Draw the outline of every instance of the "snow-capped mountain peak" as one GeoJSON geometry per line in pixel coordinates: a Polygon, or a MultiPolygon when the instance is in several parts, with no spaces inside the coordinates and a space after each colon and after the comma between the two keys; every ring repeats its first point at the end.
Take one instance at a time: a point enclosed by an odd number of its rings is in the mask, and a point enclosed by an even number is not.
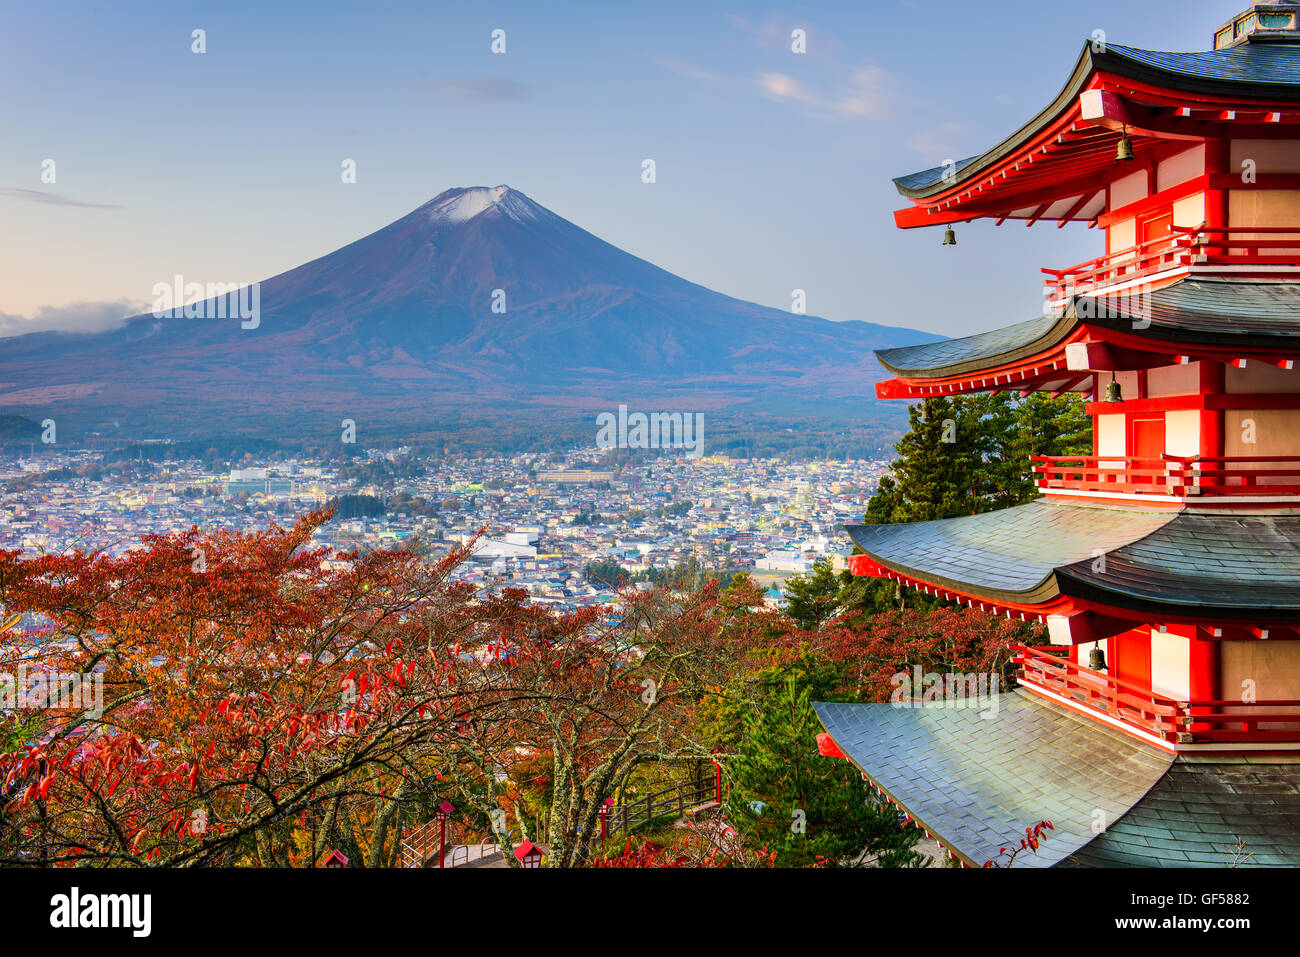
{"type": "MultiPolygon", "coordinates": [[[[467,401],[501,406],[541,397],[549,406],[590,409],[633,398],[642,404],[676,395],[679,408],[715,408],[779,395],[874,402],[872,348],[931,340],[926,334],[856,322],[839,323],[745,302],[688,281],[600,239],[519,191],[504,185],[449,189],[396,221],[319,258],[258,283],[257,324],[140,315],[111,331],[77,336],[43,333],[0,340],[0,405],[57,401],[64,411],[75,395],[88,415],[148,418],[160,410],[199,409],[193,397],[200,392],[223,408],[275,409],[301,423],[332,403],[351,411],[368,407],[389,417],[426,415],[430,407],[461,408],[467,401]]],[[[198,311],[202,315],[235,315],[214,300],[198,311]]]]}
{"type": "Polygon", "coordinates": [[[425,208],[431,221],[452,224],[464,223],[495,207],[500,207],[517,218],[532,218],[533,214],[528,200],[504,184],[493,187],[454,188],[444,192],[429,202],[425,208]]]}

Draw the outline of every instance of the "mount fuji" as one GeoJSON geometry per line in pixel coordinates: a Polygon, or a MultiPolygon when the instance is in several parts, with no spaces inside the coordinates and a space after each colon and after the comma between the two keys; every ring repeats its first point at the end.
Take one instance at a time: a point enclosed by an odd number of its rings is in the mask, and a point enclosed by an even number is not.
{"type": "Polygon", "coordinates": [[[932,340],[927,333],[857,321],[835,322],[745,302],[694,284],[605,242],[507,186],[450,189],[393,223],[330,254],[260,282],[260,314],[255,327],[238,319],[136,316],[110,331],[87,334],[41,332],[0,340],[0,412],[163,422],[199,430],[218,413],[255,421],[259,416],[376,413],[404,422],[437,415],[439,410],[525,408],[575,411],[629,405],[722,410],[775,400],[874,404],[873,382],[882,376],[871,350],[932,340]]]}

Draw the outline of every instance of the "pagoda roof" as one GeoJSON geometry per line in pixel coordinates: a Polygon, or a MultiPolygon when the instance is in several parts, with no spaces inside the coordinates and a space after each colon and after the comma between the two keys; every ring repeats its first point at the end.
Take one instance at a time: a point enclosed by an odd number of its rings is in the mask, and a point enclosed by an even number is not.
{"type": "Polygon", "coordinates": [[[898,225],[906,228],[955,222],[978,217],[1092,221],[1105,207],[1104,190],[1108,181],[1124,173],[1113,162],[1121,127],[1127,127],[1136,157],[1184,148],[1200,137],[1247,137],[1282,122],[1293,123],[1300,94],[1300,43],[1253,43],[1205,52],[1154,51],[1087,40],[1066,85],[1047,106],[1008,137],[979,155],[894,178],[899,193],[920,206],[895,213],[898,225]],[[1104,90],[1126,106],[1123,115],[1082,110],[1080,94],[1104,90]],[[1253,111],[1225,121],[1222,111],[1237,109],[1253,111]]]}
{"type": "MultiPolygon", "coordinates": [[[[1086,41],[1069,81],[1050,105],[1010,136],[987,151],[956,163],[956,183],[1015,151],[1016,147],[1042,129],[1084,90],[1091,75],[1101,72],[1199,94],[1267,99],[1300,100],[1300,44],[1247,44],[1239,47],[1201,52],[1177,52],[1155,51],[1107,43],[1103,52],[1094,49],[1093,41],[1086,41]]],[[[955,184],[944,182],[945,165],[894,178],[899,193],[909,198],[926,198],[955,184]]]]}
{"type": "Polygon", "coordinates": [[[1300,764],[1275,758],[1203,761],[1180,757],[1149,793],[1123,817],[1108,827],[1105,834],[1081,849],[1067,865],[1103,867],[1134,866],[1191,867],[1223,867],[1232,864],[1238,840],[1244,841],[1249,866],[1296,866],[1300,861],[1300,764]]]}
{"type": "Polygon", "coordinates": [[[981,712],[979,701],[964,707],[901,707],[894,704],[814,704],[817,715],[841,751],[915,820],[969,864],[977,867],[998,857],[1001,847],[1015,847],[1027,829],[1046,819],[1054,826],[1036,853],[1026,851],[1017,856],[1015,866],[1041,868],[1056,865],[1094,840],[1094,811],[1101,810],[1108,822],[1118,820],[1161,780],[1173,761],[1173,755],[1044,702],[1036,695],[1018,690],[998,695],[996,712],[981,712]]]}
{"type": "Polygon", "coordinates": [[[1192,607],[1233,618],[1244,603],[1250,617],[1292,617],[1300,613],[1300,515],[1253,515],[1181,512],[1166,524],[1142,538],[1107,553],[1104,574],[1094,569],[1089,559],[1056,570],[1062,591],[1077,597],[1090,597],[1122,606],[1164,606],[1169,609],[1192,607]]]}
{"type": "Polygon", "coordinates": [[[1139,540],[1173,521],[1174,513],[1149,509],[1066,504],[1040,499],[1026,504],[962,517],[912,523],[846,526],[846,531],[857,546],[879,565],[904,576],[953,590],[996,600],[1038,604],[1059,596],[1055,575],[1057,568],[1070,567],[1139,540]]]}
{"type": "Polygon", "coordinates": [[[939,378],[995,367],[1039,353],[1065,340],[1075,324],[1066,316],[1047,315],[970,336],[911,346],[878,350],[874,353],[884,367],[897,375],[913,378],[939,378]]]}
{"type": "Polygon", "coordinates": [[[1226,515],[1221,512],[1066,503],[1042,498],[1027,504],[971,516],[905,524],[848,526],[849,536],[877,567],[916,582],[995,602],[1029,606],[1090,603],[1173,618],[1196,614],[1208,620],[1258,620],[1293,621],[1300,619],[1300,513],[1226,515]]]}
{"type": "Polygon", "coordinates": [[[1022,851],[1016,858],[1014,867],[1087,866],[1229,867],[1239,836],[1249,856],[1243,866],[1296,866],[1300,861],[1300,762],[1283,757],[1233,758],[1175,756],[1018,689],[998,696],[996,715],[975,703],[967,707],[902,707],[892,704],[814,704],[816,712],[837,746],[871,782],[968,865],[979,866],[998,857],[999,848],[1017,846],[1026,829],[1046,819],[1054,825],[1036,852],[1022,851]],[[1098,810],[1105,830],[1094,832],[1098,810]]]}
{"type": "MultiPolygon", "coordinates": [[[[932,187],[939,184],[948,168],[947,164],[916,172],[892,179],[900,193],[906,196],[922,196],[932,187]]],[[[981,157],[977,155],[954,162],[954,172],[959,174],[981,157]]]]}
{"type": "MultiPolygon", "coordinates": [[[[1072,297],[1057,315],[1047,315],[972,336],[877,351],[876,356],[886,369],[907,380],[933,380],[987,373],[1026,363],[1047,369],[1047,379],[1064,377],[1066,343],[1106,337],[1107,332],[1120,334],[1132,345],[1167,353],[1166,362],[1177,361],[1178,348],[1161,349],[1159,345],[1222,350],[1221,362],[1249,352],[1294,352],[1300,344],[1300,282],[1275,279],[1231,279],[1191,276],[1135,296],[1131,290],[1072,297]]],[[[877,389],[884,398],[890,390],[877,389]]]]}

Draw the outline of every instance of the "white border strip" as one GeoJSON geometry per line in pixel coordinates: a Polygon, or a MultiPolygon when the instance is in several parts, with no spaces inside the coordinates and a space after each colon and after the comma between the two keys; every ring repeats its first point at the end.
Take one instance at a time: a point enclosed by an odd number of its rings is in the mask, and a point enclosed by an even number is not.
{"type": "Polygon", "coordinates": [[[1063,697],[1031,682],[1022,681],[1017,677],[1018,687],[1055,701],[1077,713],[1109,725],[1130,735],[1141,738],[1167,751],[1178,753],[1203,752],[1208,753],[1274,751],[1295,753],[1300,750],[1300,742],[1236,742],[1191,744],[1171,743],[1160,738],[1153,733],[1144,731],[1102,712],[1089,708],[1076,700],[1063,697]]]}

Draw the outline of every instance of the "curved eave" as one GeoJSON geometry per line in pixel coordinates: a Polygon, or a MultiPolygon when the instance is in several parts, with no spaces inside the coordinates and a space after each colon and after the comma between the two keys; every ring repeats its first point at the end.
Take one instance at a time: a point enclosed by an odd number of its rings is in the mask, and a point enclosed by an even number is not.
{"type": "Polygon", "coordinates": [[[894,574],[977,600],[982,599],[1007,607],[1042,614],[1062,596],[1055,570],[1076,564],[1141,539],[1170,522],[1174,516],[1171,512],[1129,508],[1102,508],[1054,503],[1040,499],[1024,505],[958,518],[904,524],[847,526],[849,537],[875,565],[894,574]]]}
{"type": "Polygon", "coordinates": [[[864,555],[852,558],[854,574],[893,578],[933,594],[1014,617],[1032,618],[1089,608],[1135,613],[1135,621],[1200,621],[1287,624],[1300,621],[1300,513],[1265,516],[1229,516],[1189,512],[1090,507],[1038,501],[1013,508],[954,519],[887,526],[851,526],[846,529],[864,555]]]}
{"type": "Polygon", "coordinates": [[[859,704],[817,702],[813,706],[821,723],[841,752],[881,794],[968,866],[980,867],[1041,819],[1052,822],[1051,836],[1034,852],[1016,857],[1016,866],[1039,868],[1065,863],[1074,854],[1099,838],[1093,825],[1099,809],[1109,821],[1120,820],[1166,773],[1174,757],[1050,704],[1023,690],[998,693],[995,700],[977,701],[966,707],[900,707],[893,703],[859,704]]]}
{"type": "MultiPolygon", "coordinates": [[[[916,205],[895,212],[896,225],[906,228],[945,224],[985,216],[1026,219],[1030,225],[1040,219],[1092,221],[1097,211],[1097,190],[1104,186],[1099,147],[1114,148],[1118,127],[1108,130],[1080,117],[1079,95],[1104,83],[1127,82],[1192,103],[1200,99],[1222,98],[1229,108],[1253,104],[1260,107],[1291,104],[1300,99],[1300,44],[1250,44],[1240,48],[1202,53],[1168,53],[1111,45],[1099,53],[1088,41],[1063,89],[1048,106],[992,149],[947,168],[940,166],[894,179],[897,190],[916,205]],[[1031,177],[1035,187],[1021,181],[1020,165],[1037,159],[1052,164],[1054,156],[1069,155],[1072,148],[1092,157],[1083,168],[1067,163],[1045,183],[1041,173],[1031,177]]],[[[1186,128],[1166,128],[1150,137],[1134,131],[1134,150],[1140,154],[1176,149],[1165,139],[1186,140],[1217,134],[1203,123],[1190,122],[1186,128]]],[[[1241,136],[1249,135],[1243,127],[1234,131],[1241,136]]]]}
{"type": "MultiPolygon", "coordinates": [[[[931,570],[914,568],[865,551],[862,555],[850,556],[850,570],[853,575],[861,577],[880,577],[895,581],[933,596],[995,614],[1012,618],[1045,620],[1046,616],[1058,610],[1062,597],[1053,572],[1035,587],[1023,592],[977,585],[955,578],[937,574],[931,570]]],[[[853,527],[846,527],[851,535],[853,527]]]]}
{"type": "Polygon", "coordinates": [[[1056,579],[1063,594],[1116,607],[1185,616],[1190,610],[1216,620],[1294,622],[1300,619],[1300,514],[1254,516],[1183,513],[1151,534],[1108,553],[1101,569],[1086,560],[1056,569],[1056,579]]]}
{"type": "Polygon", "coordinates": [[[876,355],[882,366],[898,378],[876,383],[879,398],[910,398],[993,389],[1064,391],[1090,387],[1081,381],[1091,370],[1185,363],[1202,359],[1227,363],[1250,359],[1287,367],[1300,352],[1300,282],[1267,280],[1235,280],[1193,277],[1181,280],[1147,294],[1140,304],[1142,315],[1134,311],[1134,299],[1077,296],[1058,317],[1042,317],[968,337],[878,351],[876,355]],[[1087,370],[1066,359],[1070,343],[1108,343],[1110,360],[1090,357],[1087,370]],[[1122,352],[1129,364],[1116,366],[1118,352],[1122,352]]]}
{"type": "Polygon", "coordinates": [[[1062,315],[1058,317],[1042,317],[983,333],[939,342],[876,351],[875,355],[883,367],[898,376],[908,379],[936,379],[980,372],[991,375],[996,370],[1038,356],[1044,356],[1069,339],[1078,324],[1073,316],[1062,315]]]}
{"type": "Polygon", "coordinates": [[[1249,43],[1239,47],[1197,52],[1153,51],[1119,45],[1109,45],[1104,52],[1092,54],[1091,59],[1096,69],[1155,86],[1168,86],[1177,91],[1209,97],[1229,97],[1263,101],[1300,101],[1300,48],[1293,42],[1249,43]]]}
{"type": "Polygon", "coordinates": [[[1053,122],[1062,118],[1075,104],[1094,73],[1103,72],[1177,92],[1267,101],[1300,101],[1300,52],[1293,56],[1278,51],[1298,51],[1295,45],[1251,45],[1231,51],[1211,51],[1204,53],[1165,53],[1111,44],[1102,52],[1094,51],[1092,41],[1086,41],[1068,81],[1050,104],[1001,142],[984,153],[958,163],[954,182],[943,183],[943,166],[893,179],[900,194],[915,201],[939,195],[969,180],[995,164],[1014,155],[1053,122]],[[1276,71],[1266,76],[1252,75],[1248,69],[1232,64],[1247,57],[1288,57],[1296,61],[1295,71],[1276,71]],[[925,173],[932,173],[931,181],[913,186],[925,173]],[[1181,61],[1189,66],[1180,70],[1172,65],[1181,61]],[[1199,70],[1189,68],[1193,65],[1203,67],[1199,70]]]}
{"type": "Polygon", "coordinates": [[[1083,51],[1066,85],[1050,104],[1000,143],[984,153],[965,161],[960,165],[952,182],[944,183],[942,176],[945,167],[937,167],[930,171],[936,174],[934,181],[922,186],[910,187],[903,184],[921,174],[911,174],[893,180],[900,194],[912,200],[926,199],[944,193],[973,178],[982,171],[1015,154],[1029,141],[1073,106],[1093,71],[1091,44],[1085,43],[1083,51]]]}
{"type": "Polygon", "coordinates": [[[1059,594],[1063,599],[1080,601],[1082,607],[1095,606],[1112,614],[1123,612],[1137,613],[1137,618],[1155,622],[1212,621],[1218,623],[1233,622],[1241,624],[1263,623],[1276,625],[1300,623],[1300,609],[1279,603],[1256,602],[1252,598],[1250,606],[1242,606],[1240,596],[1237,600],[1188,602],[1170,598],[1161,590],[1147,591],[1136,595],[1129,592],[1101,585],[1097,580],[1073,575],[1060,569],[1055,576],[1059,594]]]}

